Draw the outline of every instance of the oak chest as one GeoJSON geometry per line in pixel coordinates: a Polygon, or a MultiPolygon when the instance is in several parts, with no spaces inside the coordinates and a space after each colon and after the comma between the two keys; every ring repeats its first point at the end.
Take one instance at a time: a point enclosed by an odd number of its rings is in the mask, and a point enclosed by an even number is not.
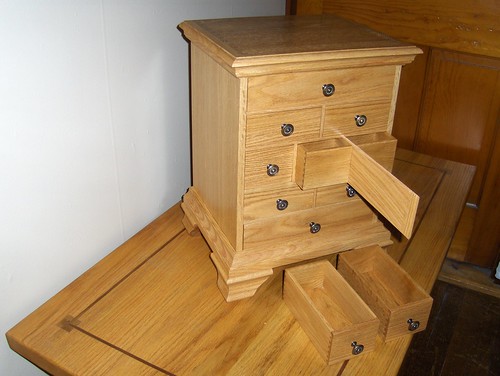
{"type": "Polygon", "coordinates": [[[383,247],[391,243],[390,233],[379,219],[383,217],[406,237],[411,235],[419,197],[391,174],[396,144],[391,132],[401,66],[412,61],[419,50],[364,27],[333,16],[311,17],[271,17],[186,21],[179,26],[190,43],[192,132],[192,185],[183,198],[184,224],[188,231],[200,230],[212,250],[211,257],[218,272],[218,286],[227,301],[250,297],[273,273],[273,269],[337,253],[370,246],[383,247]]]}

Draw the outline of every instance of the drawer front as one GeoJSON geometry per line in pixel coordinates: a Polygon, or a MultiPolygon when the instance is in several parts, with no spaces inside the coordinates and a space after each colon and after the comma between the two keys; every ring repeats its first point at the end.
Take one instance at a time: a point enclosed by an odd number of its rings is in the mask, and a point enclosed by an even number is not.
{"type": "Polygon", "coordinates": [[[395,76],[395,66],[373,67],[310,72],[289,73],[254,77],[249,78],[248,87],[248,112],[253,112],[322,105],[351,106],[361,105],[368,102],[390,102],[393,94],[393,88],[395,76]],[[333,84],[335,88],[334,93],[330,96],[324,96],[323,91],[324,84],[333,84]]]}
{"type": "Polygon", "coordinates": [[[340,184],[332,186],[319,188],[317,190],[315,203],[317,207],[322,206],[344,202],[348,202],[355,197],[348,197],[346,189],[348,184],[340,184]]]}
{"type": "Polygon", "coordinates": [[[361,199],[355,198],[352,201],[344,203],[331,205],[297,212],[267,219],[253,221],[244,225],[244,248],[251,248],[266,244],[271,244],[280,245],[284,242],[289,241],[291,237],[306,238],[311,238],[321,242],[324,236],[329,237],[328,228],[351,223],[355,226],[361,222],[371,222],[374,218],[374,214],[361,199]]]}
{"type": "Polygon", "coordinates": [[[323,134],[325,137],[336,136],[340,133],[347,136],[377,132],[383,132],[387,130],[388,126],[391,103],[386,102],[377,104],[361,104],[356,106],[348,107],[328,106],[325,111],[324,128],[323,134]]]}
{"type": "Polygon", "coordinates": [[[303,191],[296,187],[297,188],[283,190],[249,194],[244,197],[244,221],[250,221],[261,218],[267,218],[287,214],[301,210],[313,208],[314,202],[314,191],[303,191]]]}
{"type": "Polygon", "coordinates": [[[287,145],[316,139],[320,137],[321,117],[321,108],[317,107],[315,108],[292,111],[287,111],[247,116],[246,145],[247,150],[252,150],[263,147],[274,147],[282,145],[287,145]]]}
{"type": "Polygon", "coordinates": [[[295,145],[291,145],[273,148],[272,147],[259,149],[255,149],[252,151],[247,151],[245,165],[245,193],[261,191],[266,191],[274,189],[284,189],[298,187],[291,180],[295,149],[295,145]],[[270,176],[267,171],[269,165],[277,166],[279,170],[276,174],[270,176]]]}

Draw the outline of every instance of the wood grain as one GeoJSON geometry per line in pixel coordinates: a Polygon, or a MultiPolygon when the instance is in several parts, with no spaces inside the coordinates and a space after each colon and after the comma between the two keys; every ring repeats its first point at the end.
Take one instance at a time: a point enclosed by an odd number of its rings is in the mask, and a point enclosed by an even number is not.
{"type": "MultiPolygon", "coordinates": [[[[314,106],[355,107],[354,111],[358,110],[359,106],[371,103],[390,102],[393,94],[394,74],[395,67],[391,64],[386,66],[331,70],[294,73],[287,73],[249,78],[248,89],[248,112],[267,111],[275,111],[288,108],[297,108],[314,106]],[[329,97],[325,97],[322,92],[323,85],[330,83],[335,86],[335,93],[329,97]]],[[[352,117],[356,116],[355,112],[352,117]]]]}
{"type": "Polygon", "coordinates": [[[405,236],[410,239],[412,231],[419,199],[418,196],[396,178],[353,144],[352,152],[351,167],[348,182],[357,191],[405,236]]]}
{"type": "Polygon", "coordinates": [[[409,276],[384,250],[377,246],[372,246],[341,254],[338,263],[338,271],[375,313],[380,320],[379,332],[385,341],[409,334],[409,319],[419,323],[419,327],[412,332],[415,333],[425,330],[432,305],[432,298],[419,286],[409,276]]]}
{"type": "Polygon", "coordinates": [[[354,2],[347,0],[324,0],[322,14],[334,14],[351,19],[404,41],[474,54],[496,57],[500,57],[500,22],[498,16],[500,12],[500,4],[494,0],[475,2],[467,0],[460,0],[456,1],[446,0],[437,1],[431,0],[421,0],[417,2],[410,0],[358,0],[354,2]]]}
{"type": "Polygon", "coordinates": [[[351,153],[351,145],[342,138],[332,138],[308,143],[298,144],[296,153],[295,170],[293,176],[295,183],[302,189],[308,189],[347,183],[350,171],[351,153]]]}
{"type": "MultiPolygon", "coordinates": [[[[147,375],[174,373],[178,375],[203,374],[241,375],[250,369],[257,374],[318,375],[336,375],[343,369],[344,375],[396,375],[411,337],[405,337],[386,343],[377,338],[375,351],[350,360],[344,369],[343,363],[327,366],[281,298],[281,278],[272,279],[253,298],[226,304],[215,284],[216,271],[209,259],[210,250],[201,236],[190,237],[183,229],[181,208],[178,204],[93,267],[9,331],[7,337],[10,346],[35,364],[54,375],[120,375],[128,373],[147,375]],[[168,342],[166,337],[176,339],[168,342]]],[[[430,291],[439,270],[457,222],[474,168],[413,153],[398,151],[396,159],[405,161],[403,172],[409,176],[414,171],[416,182],[433,175],[420,175],[421,167],[444,171],[443,179],[435,190],[430,191],[430,202],[402,259],[402,265],[426,291],[430,291]]]]}
{"type": "Polygon", "coordinates": [[[303,17],[299,18],[277,17],[260,17],[208,20],[186,21],[179,25],[187,39],[199,46],[226,69],[239,77],[246,77],[297,71],[323,70],[335,68],[392,64],[396,65],[409,63],[420,50],[414,47],[385,36],[341,18],[333,16],[325,17],[303,17]]]}
{"type": "Polygon", "coordinates": [[[357,356],[351,352],[353,340],[364,346],[363,354],[374,350],[376,337],[379,321],[375,315],[328,261],[320,261],[287,269],[285,273],[284,291],[283,296],[286,303],[308,335],[320,354],[327,363],[331,364],[357,356]]]}
{"type": "Polygon", "coordinates": [[[242,216],[241,205],[242,200],[241,188],[243,172],[242,139],[240,135],[241,106],[245,104],[244,100],[240,101],[242,93],[245,89],[245,83],[231,75],[217,64],[196,45],[191,45],[192,64],[191,68],[192,122],[192,164],[193,184],[197,189],[205,204],[233,247],[237,249],[241,247],[242,236],[241,231],[242,216]],[[229,123],[233,126],[224,126],[229,123]]]}

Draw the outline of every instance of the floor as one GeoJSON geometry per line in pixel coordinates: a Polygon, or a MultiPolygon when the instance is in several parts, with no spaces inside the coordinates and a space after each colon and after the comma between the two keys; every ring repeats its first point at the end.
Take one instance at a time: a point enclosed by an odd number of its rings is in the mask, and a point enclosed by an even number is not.
{"type": "Polygon", "coordinates": [[[500,376],[500,298],[487,294],[438,280],[431,294],[435,298],[427,330],[415,335],[409,350],[400,370],[399,376],[446,376],[450,375],[459,376],[500,376]]]}

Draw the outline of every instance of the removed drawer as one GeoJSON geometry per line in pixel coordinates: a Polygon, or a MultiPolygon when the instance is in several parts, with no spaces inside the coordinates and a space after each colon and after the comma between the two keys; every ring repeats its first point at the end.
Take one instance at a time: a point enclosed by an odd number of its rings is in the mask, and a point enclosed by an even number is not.
{"type": "Polygon", "coordinates": [[[377,246],[372,246],[343,253],[339,256],[338,271],[371,308],[380,320],[379,332],[386,341],[407,334],[423,331],[426,327],[432,304],[432,298],[420,287],[412,279],[383,249],[377,246]]]}
{"type": "Polygon", "coordinates": [[[375,315],[328,261],[320,261],[286,269],[283,294],[285,302],[322,357],[329,365],[374,350],[379,321],[375,315]]]}

